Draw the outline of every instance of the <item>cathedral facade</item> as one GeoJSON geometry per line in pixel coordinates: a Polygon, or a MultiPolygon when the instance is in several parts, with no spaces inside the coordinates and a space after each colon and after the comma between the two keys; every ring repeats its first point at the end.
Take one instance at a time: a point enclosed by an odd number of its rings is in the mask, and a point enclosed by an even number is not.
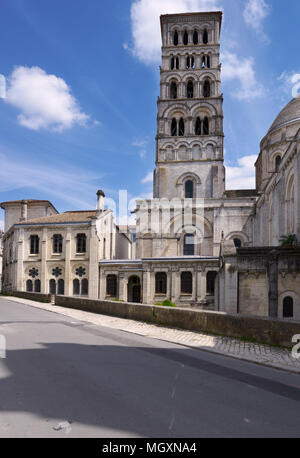
{"type": "Polygon", "coordinates": [[[261,151],[256,164],[257,187],[252,190],[225,191],[223,114],[221,84],[220,41],[222,12],[202,13],[166,15],[161,17],[162,48],[161,91],[158,101],[156,164],[154,175],[154,199],[137,202],[136,216],[137,220],[136,260],[114,262],[109,260],[100,262],[100,298],[105,299],[116,298],[120,300],[150,303],[162,303],[166,298],[177,305],[227,312],[300,319],[300,250],[295,247],[279,249],[279,238],[285,234],[295,234],[300,241],[300,162],[299,151],[300,99],[295,99],[282,111],[261,143],[261,151]]]}

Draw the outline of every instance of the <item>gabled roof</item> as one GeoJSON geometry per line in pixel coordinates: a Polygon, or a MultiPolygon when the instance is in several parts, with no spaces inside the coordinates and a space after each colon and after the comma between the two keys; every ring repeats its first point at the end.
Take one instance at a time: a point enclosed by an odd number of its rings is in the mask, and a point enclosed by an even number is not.
{"type": "Polygon", "coordinates": [[[47,224],[47,223],[51,224],[60,223],[60,224],[67,223],[73,223],[88,222],[92,219],[96,217],[96,210],[89,210],[85,211],[71,211],[60,214],[29,220],[24,221],[23,223],[18,223],[23,225],[38,224],[47,224]]]}

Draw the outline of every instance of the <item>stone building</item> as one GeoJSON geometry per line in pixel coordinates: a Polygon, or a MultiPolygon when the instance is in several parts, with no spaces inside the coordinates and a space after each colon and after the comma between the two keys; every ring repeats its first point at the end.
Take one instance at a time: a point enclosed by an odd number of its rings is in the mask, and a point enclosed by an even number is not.
{"type": "Polygon", "coordinates": [[[223,236],[227,240],[233,240],[237,245],[252,246],[252,232],[245,224],[253,212],[257,194],[256,190],[231,192],[225,191],[223,112],[223,97],[221,91],[220,39],[222,16],[221,12],[166,15],[161,17],[162,45],[161,91],[158,103],[156,150],[156,167],[154,173],[154,200],[138,201],[136,210],[137,224],[136,255],[138,259],[134,262],[117,264],[112,261],[101,262],[100,296],[106,298],[116,294],[122,300],[142,300],[149,303],[157,302],[167,298],[179,305],[192,305],[209,308],[216,308],[215,280],[219,267],[220,244],[223,236]]]}
{"type": "Polygon", "coordinates": [[[294,98],[278,115],[261,143],[261,150],[256,163],[256,184],[258,195],[253,212],[246,224],[253,234],[252,248],[234,250],[227,243],[222,244],[222,266],[219,276],[221,286],[219,303],[221,308],[227,311],[266,316],[300,319],[300,247],[278,247],[281,236],[295,235],[300,243],[300,98],[294,98]],[[230,308],[223,303],[230,290],[230,308]]]}
{"type": "Polygon", "coordinates": [[[112,211],[104,209],[104,194],[101,190],[97,192],[97,211],[73,211],[60,214],[49,201],[28,200],[2,203],[1,207],[5,210],[5,226],[3,260],[3,291],[22,291],[52,294],[82,296],[97,299],[99,294],[98,273],[99,259],[127,258],[131,256],[131,241],[126,233],[121,233],[114,223],[112,211]]]}
{"type": "Polygon", "coordinates": [[[252,190],[225,191],[223,118],[221,84],[220,39],[222,12],[166,15],[161,17],[162,45],[161,92],[158,102],[156,164],[154,175],[154,199],[137,202],[136,260],[100,261],[100,297],[104,299],[115,298],[137,302],[158,303],[168,299],[180,306],[193,306],[227,312],[300,319],[300,248],[279,248],[279,238],[284,235],[295,234],[300,242],[300,158],[299,153],[300,99],[293,99],[276,119],[261,144],[261,151],[256,164],[257,187],[252,190]]]}

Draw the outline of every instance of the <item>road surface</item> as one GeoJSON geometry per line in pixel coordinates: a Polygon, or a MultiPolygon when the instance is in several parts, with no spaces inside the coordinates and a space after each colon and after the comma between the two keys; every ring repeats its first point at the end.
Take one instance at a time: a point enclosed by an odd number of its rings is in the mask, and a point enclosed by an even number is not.
{"type": "Polygon", "coordinates": [[[161,438],[244,437],[300,437],[300,376],[170,343],[160,341],[121,331],[77,321],[65,316],[41,310],[0,298],[0,334],[6,338],[7,348],[6,359],[0,359],[0,437],[67,437],[130,438],[134,437],[161,438]]]}

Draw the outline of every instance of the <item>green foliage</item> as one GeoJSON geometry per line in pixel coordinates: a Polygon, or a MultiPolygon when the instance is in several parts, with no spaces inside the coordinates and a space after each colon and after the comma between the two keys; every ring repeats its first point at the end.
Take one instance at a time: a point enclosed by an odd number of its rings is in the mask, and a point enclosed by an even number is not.
{"type": "Polygon", "coordinates": [[[280,241],[281,247],[295,247],[299,246],[296,234],[287,234],[289,235],[285,235],[281,236],[280,241]]]}
{"type": "Polygon", "coordinates": [[[161,303],[157,303],[155,304],[156,306],[171,307],[177,307],[176,304],[172,303],[170,300],[166,300],[161,303]]]}

